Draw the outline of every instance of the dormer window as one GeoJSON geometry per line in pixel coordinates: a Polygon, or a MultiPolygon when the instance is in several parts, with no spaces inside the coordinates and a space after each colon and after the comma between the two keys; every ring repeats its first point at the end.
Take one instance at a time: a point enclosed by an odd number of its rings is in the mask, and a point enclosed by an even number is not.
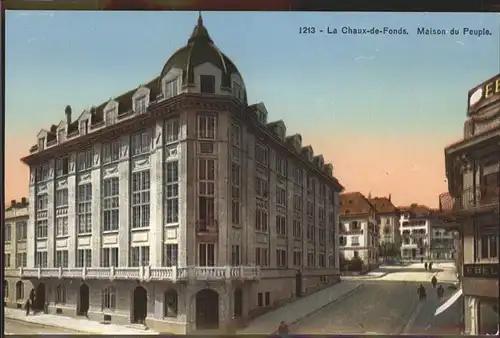
{"type": "Polygon", "coordinates": [[[244,101],[244,92],[242,88],[238,83],[234,82],[233,83],[233,93],[234,97],[235,97],[239,100],[244,101]]]}
{"type": "Polygon", "coordinates": [[[215,92],[215,76],[211,75],[200,75],[200,89],[201,93],[205,93],[214,94],[215,92]]]}
{"type": "Polygon", "coordinates": [[[81,121],[80,124],[80,134],[82,135],[86,135],[88,132],[88,120],[84,120],[86,121],[81,121]]]}
{"type": "Polygon", "coordinates": [[[166,81],[165,86],[165,98],[168,99],[172,97],[177,96],[179,93],[179,85],[180,81],[179,80],[180,78],[178,77],[169,81],[166,81]]]}
{"type": "Polygon", "coordinates": [[[38,139],[38,151],[40,151],[44,150],[45,146],[45,138],[43,137],[38,139]]]}
{"type": "Polygon", "coordinates": [[[111,125],[116,123],[116,107],[115,109],[111,109],[105,112],[105,121],[106,125],[111,125]]]}
{"type": "Polygon", "coordinates": [[[66,129],[63,129],[58,131],[58,142],[60,143],[65,141],[65,135],[66,137],[65,130],[66,129]]]}
{"type": "Polygon", "coordinates": [[[142,96],[140,97],[135,99],[134,106],[134,110],[137,114],[141,114],[145,113],[147,109],[146,104],[146,96],[142,96]]]}

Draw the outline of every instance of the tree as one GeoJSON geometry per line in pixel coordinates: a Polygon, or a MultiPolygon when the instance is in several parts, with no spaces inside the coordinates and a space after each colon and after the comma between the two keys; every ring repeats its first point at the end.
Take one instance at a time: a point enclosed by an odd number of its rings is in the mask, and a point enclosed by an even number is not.
{"type": "Polygon", "coordinates": [[[399,257],[401,244],[400,242],[382,242],[380,246],[379,247],[379,256],[386,260],[389,258],[394,258],[399,257]]]}

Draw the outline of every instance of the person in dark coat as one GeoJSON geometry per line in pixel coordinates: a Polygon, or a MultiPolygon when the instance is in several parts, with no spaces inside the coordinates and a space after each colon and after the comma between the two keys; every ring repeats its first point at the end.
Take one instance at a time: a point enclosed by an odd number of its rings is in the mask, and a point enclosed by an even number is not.
{"type": "Polygon", "coordinates": [[[429,262],[429,270],[431,271],[432,270],[433,262],[429,262]]]}
{"type": "Polygon", "coordinates": [[[433,276],[431,280],[431,281],[433,288],[436,288],[437,283],[437,279],[436,276],[433,276]]]}
{"type": "Polygon", "coordinates": [[[438,285],[440,286],[437,289],[437,294],[439,299],[441,300],[443,298],[444,294],[444,289],[442,285],[438,285]]]}
{"type": "Polygon", "coordinates": [[[428,266],[427,261],[426,263],[425,261],[424,266],[424,267],[427,272],[428,266]]]}
{"type": "Polygon", "coordinates": [[[31,305],[31,301],[29,297],[26,301],[25,305],[26,315],[27,316],[31,315],[30,314],[31,305]]]}
{"type": "Polygon", "coordinates": [[[421,283],[418,289],[417,288],[417,292],[419,295],[419,299],[421,300],[425,300],[426,298],[426,293],[425,289],[421,283]]]}
{"type": "Polygon", "coordinates": [[[278,332],[279,336],[284,337],[288,335],[289,334],[289,330],[288,327],[285,322],[281,321],[278,328],[278,332]]]}

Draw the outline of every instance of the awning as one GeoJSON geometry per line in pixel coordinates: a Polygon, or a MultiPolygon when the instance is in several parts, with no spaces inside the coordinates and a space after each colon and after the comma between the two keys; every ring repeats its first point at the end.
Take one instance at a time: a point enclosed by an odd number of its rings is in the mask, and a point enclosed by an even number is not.
{"type": "Polygon", "coordinates": [[[450,307],[462,296],[463,292],[461,288],[458,290],[445,302],[435,311],[435,316],[439,315],[450,307]]]}

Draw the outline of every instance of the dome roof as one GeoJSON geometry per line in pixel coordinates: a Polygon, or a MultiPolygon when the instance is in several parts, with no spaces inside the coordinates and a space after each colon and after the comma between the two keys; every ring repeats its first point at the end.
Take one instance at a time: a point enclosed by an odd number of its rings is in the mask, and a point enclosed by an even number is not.
{"type": "Polygon", "coordinates": [[[188,41],[187,45],[177,50],[168,60],[161,71],[160,80],[173,68],[182,69],[182,84],[185,85],[194,83],[194,68],[197,66],[207,62],[211,63],[222,71],[221,86],[231,88],[231,74],[238,74],[242,78],[233,62],[216,47],[207,30],[203,24],[203,20],[200,13],[197,24],[192,33],[188,41]]]}

